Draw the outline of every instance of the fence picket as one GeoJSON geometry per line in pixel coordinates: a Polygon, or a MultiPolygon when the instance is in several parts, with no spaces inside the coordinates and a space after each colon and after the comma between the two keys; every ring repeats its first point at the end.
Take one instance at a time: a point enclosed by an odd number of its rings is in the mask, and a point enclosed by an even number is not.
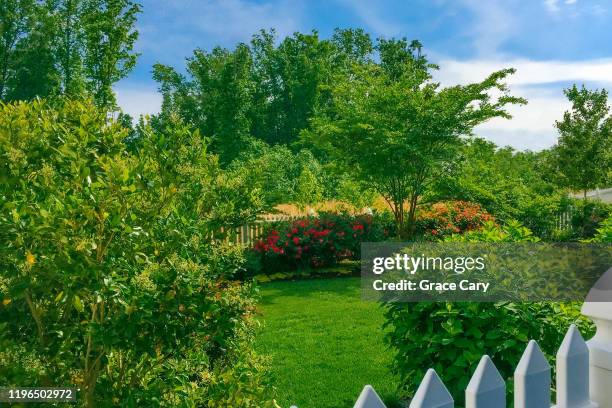
{"type": "Polygon", "coordinates": [[[514,408],[541,408],[550,407],[551,369],[549,364],[537,343],[531,339],[514,373],[514,408]]]}
{"type": "Polygon", "coordinates": [[[569,329],[557,353],[556,372],[557,377],[556,384],[557,403],[555,408],[593,408],[597,406],[589,400],[589,351],[587,346],[576,326],[572,324],[569,329]]]}
{"type": "Polygon", "coordinates": [[[353,408],[387,408],[383,402],[374,389],[371,385],[366,385],[363,389],[356,402],[353,408]]]}
{"type": "Polygon", "coordinates": [[[411,408],[453,408],[454,404],[453,398],[444,384],[437,374],[434,369],[429,369],[416,392],[409,406],[411,408]]]}
{"type": "Polygon", "coordinates": [[[505,383],[501,375],[488,355],[484,355],[481,359],[465,391],[466,404],[466,408],[504,408],[506,401],[506,395],[505,383]]]}

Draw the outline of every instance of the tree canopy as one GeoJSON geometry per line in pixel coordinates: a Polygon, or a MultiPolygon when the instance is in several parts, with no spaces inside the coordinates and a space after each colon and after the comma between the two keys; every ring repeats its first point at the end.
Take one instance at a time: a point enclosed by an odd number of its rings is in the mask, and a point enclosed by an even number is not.
{"type": "Polygon", "coordinates": [[[98,106],[113,109],[117,108],[112,85],[127,75],[134,67],[137,55],[132,50],[139,33],[135,29],[136,18],[142,7],[132,0],[59,0],[53,1],[17,0],[0,2],[1,31],[0,42],[0,101],[28,100],[38,97],[65,95],[79,97],[86,94],[94,98],[98,106]]]}
{"type": "Polygon", "coordinates": [[[558,143],[552,150],[552,162],[560,183],[575,190],[582,191],[585,197],[588,190],[609,185],[612,181],[612,117],[608,103],[608,94],[606,90],[588,90],[583,85],[580,89],[575,85],[563,91],[572,105],[571,111],[565,112],[562,120],[555,123],[559,136],[558,143]]]}
{"type": "Polygon", "coordinates": [[[481,82],[444,88],[431,80],[430,70],[436,68],[423,57],[419,42],[408,43],[403,41],[383,41],[379,42],[380,63],[355,64],[346,76],[336,79],[330,90],[333,107],[316,116],[312,121],[312,129],[304,132],[304,138],[324,149],[359,179],[368,184],[383,196],[393,211],[398,231],[410,230],[418,201],[436,178],[443,174],[456,159],[462,136],[470,136],[475,126],[495,117],[510,118],[505,109],[507,105],[527,103],[524,99],[511,96],[503,80],[515,70],[507,69],[492,73],[481,82]],[[493,97],[494,90],[499,96],[493,97]]]}

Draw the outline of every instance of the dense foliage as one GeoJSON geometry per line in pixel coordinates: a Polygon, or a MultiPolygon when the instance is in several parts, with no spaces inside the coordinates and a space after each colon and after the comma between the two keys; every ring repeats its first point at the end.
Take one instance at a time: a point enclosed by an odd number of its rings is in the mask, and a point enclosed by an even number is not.
{"type": "Polygon", "coordinates": [[[574,190],[583,192],[585,198],[588,190],[609,186],[612,181],[612,117],[608,100],[608,94],[606,90],[588,90],[583,85],[580,89],[575,85],[563,91],[572,105],[571,111],[566,111],[562,120],[555,123],[559,133],[559,138],[557,144],[552,150],[551,160],[558,182],[574,190]]]}
{"type": "MultiPolygon", "coordinates": [[[[386,326],[391,329],[387,337],[388,344],[397,351],[392,368],[400,378],[400,392],[405,396],[413,396],[427,368],[433,367],[441,377],[458,405],[464,402],[464,391],[482,355],[486,354],[490,356],[506,381],[512,385],[512,375],[528,341],[535,338],[549,358],[553,362],[558,347],[571,323],[577,323],[585,337],[593,333],[592,324],[580,315],[580,305],[573,303],[512,303],[422,302],[418,303],[390,303],[386,305],[386,326]]],[[[447,238],[447,241],[482,242],[531,242],[537,240],[528,229],[515,222],[502,228],[489,221],[483,228],[447,238]]],[[[512,387],[508,387],[508,402],[512,400],[512,387]]]]}
{"type": "Polygon", "coordinates": [[[241,153],[228,167],[232,170],[242,172],[249,177],[254,187],[261,191],[264,200],[264,204],[268,207],[283,203],[293,203],[303,206],[315,204],[322,200],[326,173],[319,162],[308,149],[303,149],[295,153],[283,145],[270,146],[260,141],[252,141],[252,145],[241,153]]]}
{"type": "Polygon", "coordinates": [[[458,234],[479,229],[487,223],[495,219],[477,204],[463,201],[451,201],[449,202],[438,202],[419,209],[416,218],[416,230],[418,234],[422,235],[427,239],[442,239],[453,234],[458,234]]]}
{"type": "Polygon", "coordinates": [[[258,407],[270,405],[263,362],[250,348],[254,306],[252,288],[232,279],[244,262],[241,251],[216,244],[209,239],[222,226],[240,225],[253,216],[259,206],[259,197],[241,186],[241,178],[220,170],[215,157],[207,153],[205,140],[176,121],[161,132],[147,131],[137,146],[137,154],[129,154],[123,142],[127,131],[88,102],[60,101],[53,104],[39,101],[0,106],[0,243],[0,348],[0,382],[7,385],[52,386],[75,385],[83,390],[82,400],[86,406],[173,406],[184,405],[258,407]]]}
{"type": "Polygon", "coordinates": [[[136,64],[136,55],[132,50],[139,33],[135,30],[136,20],[142,6],[131,0],[60,0],[48,1],[26,0],[0,1],[0,101],[30,100],[36,97],[45,97],[63,95],[78,97],[86,93],[92,97],[100,107],[115,108],[115,97],[112,86],[130,72],[136,64]]]}
{"type": "Polygon", "coordinates": [[[454,198],[478,203],[498,219],[504,221],[518,219],[535,231],[541,231],[548,227],[552,228],[558,214],[568,206],[554,184],[543,177],[544,171],[542,163],[545,159],[542,154],[529,152],[518,152],[509,147],[500,148],[493,143],[480,138],[476,138],[468,141],[461,147],[457,163],[442,177],[435,181],[435,185],[427,198],[430,200],[454,198]]]}
{"type": "MultiPolygon", "coordinates": [[[[395,223],[394,235],[431,240],[506,242],[547,240],[586,240],[611,242],[611,205],[572,198],[568,191],[610,186],[612,126],[606,91],[571,88],[564,92],[573,106],[556,125],[561,137],[557,146],[541,153],[517,152],[471,136],[476,126],[494,118],[510,118],[507,107],[527,102],[511,95],[505,81],[515,70],[495,71],[479,82],[445,88],[431,79],[435,67],[425,56],[418,40],[372,38],[361,29],[337,29],[328,40],[315,31],[277,38],[274,31],[261,31],[236,47],[194,51],[184,70],[158,64],[152,69],[164,101],[160,113],[133,126],[130,116],[118,112],[113,86],[135,67],[136,19],[142,7],[134,0],[0,0],[0,385],[56,386],[75,385],[81,388],[85,406],[148,406],[274,407],[265,359],[253,352],[255,290],[245,278],[245,270],[252,274],[311,269],[359,257],[360,242],[387,239],[392,223],[384,217],[323,214],[268,226],[263,238],[247,251],[224,243],[225,233],[255,219],[257,214],[283,202],[309,207],[327,200],[344,200],[359,209],[385,199],[395,223]]],[[[472,368],[483,353],[490,354],[504,375],[509,378],[528,338],[537,338],[550,357],[570,322],[577,321],[587,334],[592,328],[579,318],[576,305],[540,303],[526,304],[417,303],[387,305],[388,341],[397,353],[393,367],[405,396],[413,393],[427,366],[436,368],[459,403],[472,368]]]]}
{"type": "Polygon", "coordinates": [[[277,41],[275,31],[262,31],[255,35],[249,44],[240,43],[232,50],[216,47],[210,51],[196,50],[187,63],[187,75],[183,75],[173,68],[159,64],[154,67],[154,78],[159,82],[164,99],[160,121],[170,112],[177,112],[189,123],[213,139],[213,148],[221,154],[222,163],[228,163],[239,155],[250,138],[256,138],[270,144],[291,144],[296,141],[301,130],[305,129],[317,106],[326,105],[329,93],[324,88],[331,83],[334,74],[345,69],[353,63],[367,58],[373,47],[370,37],[362,29],[335,30],[331,39],[321,39],[316,31],[307,34],[297,33],[277,41]]]}
{"type": "Polygon", "coordinates": [[[599,228],[597,228],[595,236],[590,240],[591,242],[604,243],[612,243],[612,216],[602,222],[599,228]]]}
{"type": "Polygon", "coordinates": [[[442,177],[435,182],[425,199],[430,202],[442,199],[459,199],[478,203],[502,223],[516,219],[543,239],[558,241],[575,240],[593,235],[595,228],[610,212],[610,205],[596,200],[585,201],[571,196],[557,185],[555,171],[550,165],[552,159],[550,151],[534,152],[518,152],[509,147],[499,148],[494,143],[477,138],[465,142],[461,149],[458,162],[442,177]]]}

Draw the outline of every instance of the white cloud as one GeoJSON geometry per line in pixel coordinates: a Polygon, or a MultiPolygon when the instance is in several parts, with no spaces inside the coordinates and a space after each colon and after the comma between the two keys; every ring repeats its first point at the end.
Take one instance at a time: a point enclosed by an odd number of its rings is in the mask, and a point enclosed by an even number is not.
{"type": "Polygon", "coordinates": [[[461,3],[465,7],[473,14],[475,21],[465,25],[465,31],[472,39],[473,48],[479,56],[489,56],[498,54],[501,47],[502,43],[513,36],[519,28],[520,21],[513,14],[508,3],[504,4],[500,2],[490,1],[468,0],[462,0],[461,3]]]}
{"type": "Polygon", "coordinates": [[[513,85],[534,85],[568,81],[580,83],[587,82],[599,83],[608,86],[612,85],[612,59],[603,59],[580,61],[536,61],[523,59],[505,60],[490,60],[484,59],[460,61],[449,59],[443,59],[439,62],[441,69],[436,75],[436,79],[445,84],[467,83],[481,80],[485,76],[495,71],[505,68],[512,67],[518,71],[510,78],[509,83],[513,85]]]}
{"type": "Polygon", "coordinates": [[[535,151],[550,147],[556,143],[557,133],[554,127],[555,121],[561,119],[564,112],[569,109],[570,105],[559,90],[559,96],[549,95],[540,95],[525,88],[513,89],[513,94],[525,97],[528,101],[527,105],[509,107],[508,111],[513,117],[509,119],[496,118],[475,128],[476,134],[494,142],[501,146],[509,145],[518,150],[523,150],[527,149],[535,151]]]}
{"type": "Polygon", "coordinates": [[[124,86],[120,85],[115,88],[118,105],[122,108],[123,112],[131,115],[134,119],[138,119],[142,115],[158,113],[161,109],[162,97],[160,93],[153,87],[149,88],[143,87],[124,86]]]}
{"type": "Polygon", "coordinates": [[[472,60],[460,61],[449,59],[441,59],[440,64],[441,70],[434,74],[434,79],[446,86],[480,81],[489,74],[502,68],[513,67],[517,69],[516,74],[510,77],[508,81],[512,94],[526,98],[529,104],[525,106],[513,106],[508,109],[514,118],[509,120],[503,119],[494,119],[476,128],[475,133],[501,145],[509,145],[521,150],[525,149],[538,150],[552,146],[555,142],[557,136],[554,124],[570,106],[562,92],[567,83],[588,83],[589,87],[612,88],[612,59],[603,59],[577,62],[573,61],[534,61],[522,59],[512,60],[472,60]]]}
{"type": "Polygon", "coordinates": [[[547,10],[552,13],[556,13],[560,10],[559,5],[559,1],[557,0],[544,0],[544,4],[547,10]]]}

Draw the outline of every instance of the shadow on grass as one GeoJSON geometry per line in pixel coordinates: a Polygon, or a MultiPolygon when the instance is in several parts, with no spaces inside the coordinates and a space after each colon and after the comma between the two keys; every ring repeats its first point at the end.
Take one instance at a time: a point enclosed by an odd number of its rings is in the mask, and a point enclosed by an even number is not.
{"type": "Polygon", "coordinates": [[[354,277],[343,277],[341,278],[333,277],[328,278],[306,279],[281,281],[259,284],[260,292],[260,304],[265,305],[275,304],[283,298],[310,298],[327,294],[330,295],[349,297],[354,299],[356,293],[359,297],[354,300],[360,300],[360,278],[354,277]],[[296,285],[299,285],[299,290],[296,290],[296,285]]]}

